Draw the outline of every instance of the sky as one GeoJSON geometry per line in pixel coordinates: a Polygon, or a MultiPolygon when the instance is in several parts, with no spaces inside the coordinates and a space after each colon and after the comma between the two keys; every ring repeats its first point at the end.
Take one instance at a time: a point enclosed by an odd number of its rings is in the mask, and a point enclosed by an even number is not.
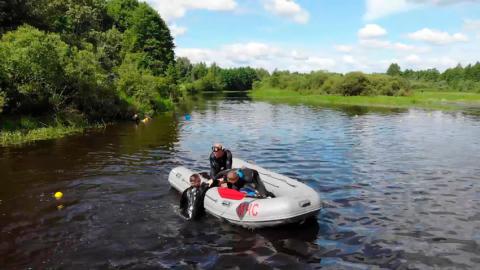
{"type": "Polygon", "coordinates": [[[325,70],[337,72],[361,71],[366,72],[384,72],[392,62],[398,63],[402,69],[419,69],[436,68],[442,71],[459,63],[463,65],[480,61],[480,0],[145,0],[156,9],[169,26],[175,41],[177,56],[187,57],[193,62],[216,63],[223,67],[249,66],[266,69],[270,71],[274,69],[307,72],[314,70],[325,70]]]}

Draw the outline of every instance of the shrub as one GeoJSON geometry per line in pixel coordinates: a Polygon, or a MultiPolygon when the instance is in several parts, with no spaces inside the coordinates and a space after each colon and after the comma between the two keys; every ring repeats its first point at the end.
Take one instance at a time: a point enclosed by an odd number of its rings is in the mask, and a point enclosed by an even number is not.
{"type": "Polygon", "coordinates": [[[368,85],[369,82],[367,78],[363,73],[359,72],[352,72],[347,74],[346,74],[339,86],[339,90],[342,95],[347,96],[353,96],[366,94],[368,85]]]}
{"type": "Polygon", "coordinates": [[[2,38],[0,42],[0,51],[4,51],[3,60],[3,64],[7,81],[2,84],[5,92],[9,111],[30,112],[50,110],[49,97],[60,92],[64,91],[66,84],[65,66],[68,64],[69,48],[56,34],[48,34],[38,30],[30,26],[22,26],[15,31],[6,33],[2,38]]]}
{"type": "Polygon", "coordinates": [[[342,81],[342,76],[338,75],[330,75],[324,83],[321,88],[321,92],[328,94],[340,94],[340,84],[342,81]]]}
{"type": "Polygon", "coordinates": [[[171,89],[166,78],[152,75],[148,70],[138,68],[138,60],[141,59],[142,54],[128,54],[123,64],[119,67],[118,72],[119,77],[116,83],[117,90],[124,101],[125,101],[132,106],[139,112],[145,114],[152,115],[157,111],[163,111],[171,107],[172,103],[169,99],[171,89]]]}
{"type": "Polygon", "coordinates": [[[0,88],[0,114],[2,113],[5,102],[5,97],[4,95],[6,94],[2,93],[2,91],[0,88]]]}
{"type": "Polygon", "coordinates": [[[374,74],[369,76],[369,85],[368,90],[365,94],[372,95],[385,95],[389,96],[400,95],[405,95],[410,92],[411,87],[409,83],[406,79],[396,76],[395,77],[391,76],[378,74],[374,74]]]}

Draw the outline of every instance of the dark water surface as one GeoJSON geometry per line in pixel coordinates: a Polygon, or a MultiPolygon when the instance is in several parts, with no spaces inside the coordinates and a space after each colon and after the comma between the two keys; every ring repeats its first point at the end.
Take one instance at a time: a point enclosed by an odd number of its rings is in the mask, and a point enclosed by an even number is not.
{"type": "Polygon", "coordinates": [[[246,98],[228,97],[200,98],[196,105],[184,109],[191,114],[191,120],[185,120],[182,113],[162,115],[146,125],[120,124],[83,135],[42,142],[27,146],[0,149],[0,269],[144,269],[175,268],[179,269],[239,267],[243,269],[480,269],[480,117],[466,113],[415,110],[373,111],[363,108],[326,108],[252,102],[246,98]],[[318,191],[325,203],[325,207],[316,218],[302,225],[250,231],[224,223],[209,216],[198,222],[187,222],[177,214],[178,194],[169,188],[167,177],[173,167],[181,165],[207,170],[210,145],[217,141],[222,142],[233,151],[234,155],[303,181],[318,191]],[[51,195],[58,189],[66,194],[59,203],[51,195]]]}

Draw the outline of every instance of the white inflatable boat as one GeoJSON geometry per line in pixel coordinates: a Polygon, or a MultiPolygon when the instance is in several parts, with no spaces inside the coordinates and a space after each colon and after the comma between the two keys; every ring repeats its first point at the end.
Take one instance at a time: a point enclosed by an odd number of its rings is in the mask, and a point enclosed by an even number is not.
{"type": "MultiPolygon", "coordinates": [[[[268,191],[272,192],[276,198],[256,198],[248,197],[243,193],[235,190],[223,188],[210,188],[206,193],[204,200],[204,207],[207,212],[219,218],[234,224],[249,228],[255,228],[273,226],[290,223],[303,222],[306,218],[316,215],[321,207],[321,203],[318,193],[310,187],[300,182],[280,174],[275,173],[253,164],[248,163],[242,160],[234,158],[232,168],[238,168],[245,167],[257,170],[261,179],[268,191]]],[[[189,178],[194,172],[184,167],[176,167],[169,173],[169,181],[172,187],[181,192],[190,187],[189,178]]],[[[208,179],[202,178],[205,183],[208,179]]]]}

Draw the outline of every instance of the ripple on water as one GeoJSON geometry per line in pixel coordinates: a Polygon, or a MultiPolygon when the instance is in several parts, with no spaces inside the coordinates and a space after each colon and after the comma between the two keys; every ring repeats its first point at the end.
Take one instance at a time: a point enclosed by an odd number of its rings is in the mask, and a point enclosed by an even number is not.
{"type": "Polygon", "coordinates": [[[432,113],[416,110],[390,111],[372,111],[355,108],[317,108],[305,106],[275,105],[243,99],[223,100],[214,98],[196,106],[189,121],[184,120],[183,114],[159,116],[148,125],[121,124],[109,127],[104,132],[45,142],[26,147],[0,150],[0,170],[3,174],[0,195],[0,264],[8,269],[23,268],[135,268],[140,266],[148,268],[222,269],[232,267],[259,269],[380,269],[475,269],[480,263],[480,194],[478,161],[480,157],[480,118],[460,113],[432,113]],[[171,168],[181,165],[206,171],[211,142],[221,142],[237,156],[300,180],[318,191],[324,202],[324,207],[316,218],[301,225],[250,231],[230,225],[208,216],[197,222],[187,222],[177,214],[178,194],[169,188],[167,177],[171,168]],[[55,201],[50,195],[60,189],[65,195],[61,201],[55,201]]]}

